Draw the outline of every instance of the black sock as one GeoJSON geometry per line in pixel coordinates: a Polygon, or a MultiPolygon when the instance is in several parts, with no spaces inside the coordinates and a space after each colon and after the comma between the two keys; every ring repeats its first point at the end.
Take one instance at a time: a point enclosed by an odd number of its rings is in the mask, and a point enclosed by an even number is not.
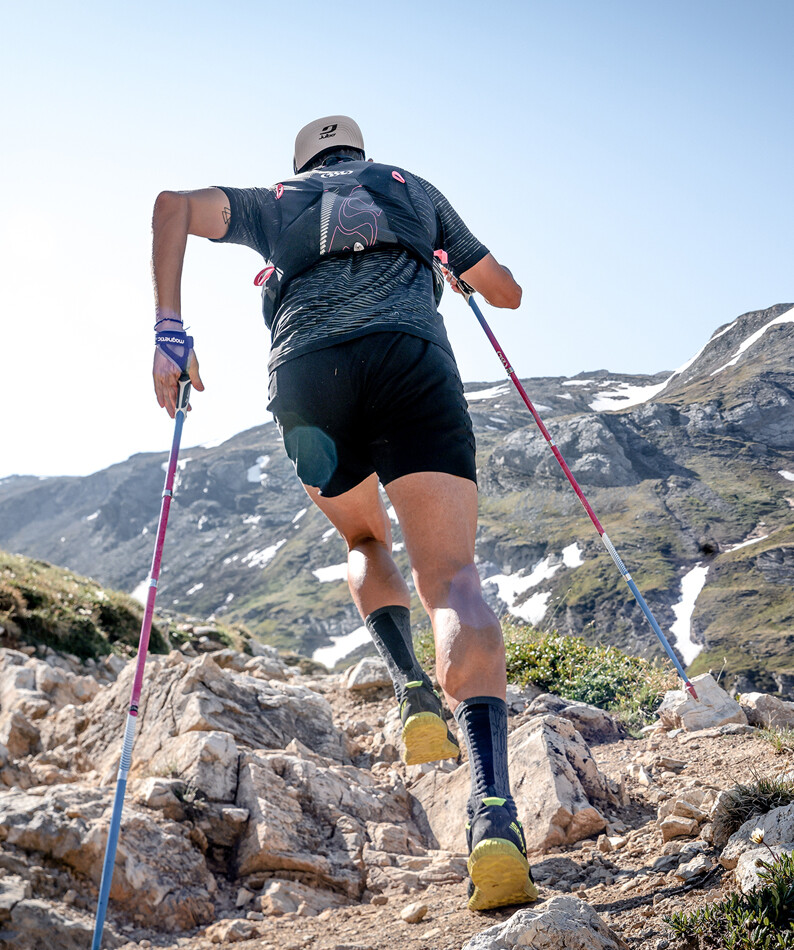
{"type": "Polygon", "coordinates": [[[455,710],[454,716],[465,738],[468,751],[471,776],[471,791],[467,808],[470,819],[483,798],[497,798],[505,800],[505,805],[515,813],[515,805],[510,792],[507,753],[507,707],[504,701],[496,697],[480,696],[463,700],[455,710]]]}
{"type": "Polygon", "coordinates": [[[410,625],[410,612],[408,608],[396,605],[384,607],[374,611],[366,617],[365,623],[376,646],[390,673],[398,702],[402,702],[404,690],[407,683],[421,681],[432,690],[432,683],[422,669],[414,653],[410,625]]]}

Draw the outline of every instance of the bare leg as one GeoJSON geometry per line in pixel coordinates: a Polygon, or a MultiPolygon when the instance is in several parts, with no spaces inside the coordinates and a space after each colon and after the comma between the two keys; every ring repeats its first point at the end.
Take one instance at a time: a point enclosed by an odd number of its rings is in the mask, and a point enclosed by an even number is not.
{"type": "Polygon", "coordinates": [[[324,513],[341,534],[348,547],[348,583],[352,598],[363,619],[379,608],[389,605],[410,606],[410,595],[405,581],[391,556],[392,540],[389,518],[379,493],[377,476],[373,474],[351,490],[339,496],[327,498],[320,495],[317,487],[303,486],[311,499],[324,513]]]}
{"type": "Polygon", "coordinates": [[[506,683],[504,646],[499,621],[483,599],[474,557],[477,511],[477,487],[471,480],[443,473],[426,472],[407,475],[388,483],[386,491],[396,510],[411,563],[416,588],[432,623],[436,647],[436,673],[453,712],[462,700],[477,696],[505,697],[506,683]]]}

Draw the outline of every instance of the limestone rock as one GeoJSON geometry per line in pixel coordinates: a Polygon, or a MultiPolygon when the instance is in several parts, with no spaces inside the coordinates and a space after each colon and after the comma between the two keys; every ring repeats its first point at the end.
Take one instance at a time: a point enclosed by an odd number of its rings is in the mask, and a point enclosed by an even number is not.
{"type": "Polygon", "coordinates": [[[359,897],[366,885],[362,864],[362,852],[368,841],[366,822],[410,822],[408,796],[400,782],[390,788],[378,787],[369,772],[316,757],[312,759],[284,752],[252,752],[242,756],[236,804],[247,809],[250,816],[237,851],[238,875],[249,875],[258,871],[287,872],[291,875],[306,874],[316,879],[321,887],[329,887],[353,897],[359,897]]]}
{"type": "Polygon", "coordinates": [[[788,702],[771,695],[758,692],[743,693],[740,698],[740,703],[750,725],[766,728],[794,727],[794,702],[788,702]]]}
{"type": "Polygon", "coordinates": [[[668,729],[683,728],[688,732],[692,732],[732,724],[747,725],[747,718],[741,706],[724,691],[708,672],[695,677],[691,681],[698,695],[697,702],[684,689],[668,691],[658,713],[662,724],[668,729]]]}
{"type": "Polygon", "coordinates": [[[421,902],[413,902],[402,908],[400,912],[400,918],[408,923],[419,923],[427,914],[429,909],[427,905],[421,902]]]}
{"type": "Polygon", "coordinates": [[[747,893],[756,887],[766,883],[760,878],[759,873],[765,870],[765,866],[769,864],[777,857],[785,853],[794,852],[794,843],[785,846],[777,845],[768,848],[763,846],[754,848],[741,854],[735,867],[734,874],[740,889],[743,893],[747,893]]]}
{"type": "Polygon", "coordinates": [[[670,815],[662,820],[659,824],[663,840],[665,843],[676,837],[690,837],[696,835],[698,830],[698,823],[695,819],[681,817],[674,815],[670,815]]]}
{"type": "MultiPolygon", "coordinates": [[[[24,900],[16,904],[11,912],[11,919],[3,936],[7,938],[2,945],[10,950],[40,950],[56,947],[60,950],[86,950],[90,947],[93,930],[93,921],[69,919],[45,900],[24,900]]],[[[120,947],[125,941],[115,934],[110,926],[106,926],[103,937],[103,947],[112,948],[120,947]]]]}
{"type": "MultiPolygon", "coordinates": [[[[238,747],[283,749],[295,737],[313,751],[342,761],[347,755],[347,739],[333,724],[330,705],[322,696],[303,686],[264,680],[229,669],[221,669],[208,654],[188,661],[176,651],[167,657],[151,657],[147,664],[146,681],[141,700],[132,776],[145,774],[149,763],[167,744],[167,740],[195,732],[217,732],[230,734],[238,747]]],[[[60,747],[72,753],[78,771],[93,769],[112,778],[119,756],[119,737],[123,731],[135,667],[129,664],[114,683],[81,708],[67,707],[42,723],[42,742],[45,749],[60,747]]]]}
{"type": "Polygon", "coordinates": [[[741,855],[748,851],[756,849],[758,845],[752,841],[751,836],[755,831],[763,831],[765,845],[772,846],[794,847],[794,803],[776,808],[765,814],[753,817],[744,823],[729,839],[720,857],[720,863],[730,871],[735,868],[741,855]]]}
{"type": "Polygon", "coordinates": [[[6,875],[0,878],[0,922],[7,921],[14,906],[19,902],[32,896],[31,884],[17,875],[6,875]]]}
{"type": "Polygon", "coordinates": [[[16,761],[34,753],[40,748],[40,730],[18,710],[14,710],[8,716],[4,716],[4,724],[0,728],[0,742],[6,749],[11,760],[16,761]]]}
{"type": "Polygon", "coordinates": [[[173,776],[195,785],[210,801],[229,802],[234,800],[237,785],[238,749],[232,736],[228,732],[210,731],[184,734],[165,738],[159,750],[149,763],[149,770],[155,772],[166,770],[173,776]]]}
{"type": "Polygon", "coordinates": [[[326,909],[343,905],[346,901],[342,896],[332,891],[311,887],[296,881],[272,879],[266,883],[260,899],[261,910],[266,914],[280,916],[289,913],[294,913],[300,916],[316,916],[326,909]]]}
{"type": "MultiPolygon", "coordinates": [[[[140,811],[128,803],[124,814],[110,899],[132,916],[165,930],[186,929],[208,921],[214,910],[211,899],[218,887],[202,856],[191,844],[188,829],[173,822],[160,824],[148,812],[140,811]]],[[[0,839],[27,852],[36,852],[65,864],[99,884],[113,798],[108,791],[70,786],[26,792],[14,789],[0,792],[0,839]]]]}
{"type": "Polygon", "coordinates": [[[517,947],[531,947],[535,950],[628,950],[628,945],[610,929],[589,905],[583,901],[572,897],[555,897],[531,909],[525,908],[518,911],[504,923],[492,927],[474,936],[464,945],[463,950],[510,950],[517,947]]]}
{"type": "Polygon", "coordinates": [[[531,715],[543,715],[552,714],[569,720],[588,743],[594,743],[614,740],[625,736],[625,731],[617,720],[607,712],[590,704],[568,700],[552,694],[546,693],[540,695],[530,703],[526,711],[531,715]]]}
{"type": "Polygon", "coordinates": [[[675,877],[685,883],[703,875],[713,868],[712,862],[708,856],[704,854],[698,854],[689,861],[680,865],[675,872],[675,877]]]}
{"type": "Polygon", "coordinates": [[[385,662],[378,657],[364,657],[344,674],[344,687],[352,692],[360,692],[392,686],[392,681],[385,662]]]}
{"type": "Polygon", "coordinates": [[[262,924],[254,921],[243,919],[220,920],[205,931],[205,936],[214,944],[231,944],[250,940],[261,935],[265,932],[262,924]]]}
{"type": "MultiPolygon", "coordinates": [[[[606,819],[597,806],[617,805],[619,798],[610,782],[599,770],[584,739],[567,720],[553,716],[538,716],[510,734],[509,761],[512,789],[530,850],[545,850],[593,836],[606,828],[606,819]]],[[[430,772],[421,778],[411,790],[416,800],[415,812],[417,820],[425,821],[440,847],[453,851],[465,851],[464,815],[470,787],[469,766],[465,764],[450,773],[430,772]]]]}

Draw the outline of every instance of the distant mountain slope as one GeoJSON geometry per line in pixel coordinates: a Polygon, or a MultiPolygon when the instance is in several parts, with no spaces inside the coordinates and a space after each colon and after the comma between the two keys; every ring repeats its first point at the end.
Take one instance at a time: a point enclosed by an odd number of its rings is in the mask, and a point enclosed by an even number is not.
{"type": "MultiPolygon", "coordinates": [[[[525,386],[664,629],[676,626],[680,650],[695,672],[726,664],[726,675],[742,687],[790,690],[794,682],[794,314],[790,303],[747,314],[719,329],[697,355],[679,370],[648,377],[596,371],[575,377],[526,379],[525,386]]],[[[220,445],[183,449],[158,602],[184,612],[242,621],[268,641],[309,653],[342,636],[351,648],[362,641],[344,581],[345,546],[303,495],[273,424],[250,429],[220,445]]],[[[641,654],[657,652],[655,639],[517,394],[507,380],[466,386],[477,436],[481,494],[480,569],[487,597],[501,611],[641,654]]],[[[147,578],[166,453],[137,456],[87,478],[10,478],[0,482],[0,546],[88,573],[106,584],[132,591],[147,578]]],[[[405,553],[396,556],[407,574],[405,553]]]]}

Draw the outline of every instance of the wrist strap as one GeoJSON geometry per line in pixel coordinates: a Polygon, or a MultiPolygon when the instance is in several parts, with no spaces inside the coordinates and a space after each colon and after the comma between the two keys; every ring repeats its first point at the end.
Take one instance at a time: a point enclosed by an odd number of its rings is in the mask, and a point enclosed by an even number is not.
{"type": "Polygon", "coordinates": [[[166,322],[178,322],[181,326],[183,323],[182,319],[178,317],[165,317],[165,318],[158,319],[154,325],[155,332],[159,326],[166,322]]]}
{"type": "Polygon", "coordinates": [[[186,371],[189,355],[193,345],[193,337],[187,335],[184,331],[174,330],[155,332],[155,345],[169,358],[177,365],[182,372],[186,371]]]}

